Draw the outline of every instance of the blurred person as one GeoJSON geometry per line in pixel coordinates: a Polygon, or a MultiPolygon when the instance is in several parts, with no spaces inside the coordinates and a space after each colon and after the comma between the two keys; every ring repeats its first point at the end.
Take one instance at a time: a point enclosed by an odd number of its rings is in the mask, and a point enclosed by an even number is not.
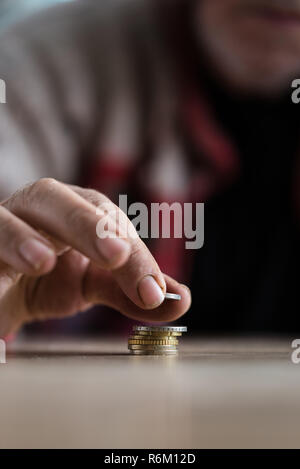
{"type": "Polygon", "coordinates": [[[67,1],[69,0],[0,0],[0,30],[13,24],[18,20],[20,20],[46,6],[61,2],[67,1]]]}
{"type": "MultiPolygon", "coordinates": [[[[296,0],[135,0],[98,2],[85,0],[53,8],[18,24],[2,34],[0,41],[0,76],[7,83],[7,104],[0,106],[0,200],[0,245],[1,271],[0,334],[6,334],[31,321],[65,317],[100,303],[113,308],[133,319],[152,322],[177,320],[190,307],[190,294],[181,282],[188,284],[193,294],[193,304],[184,321],[195,332],[295,332],[300,330],[299,312],[300,300],[297,275],[299,262],[299,117],[298,107],[291,101],[291,83],[300,73],[300,2],[296,0]],[[158,202],[205,202],[205,245],[195,252],[184,250],[184,240],[172,239],[147,240],[148,249],[140,240],[137,244],[124,237],[122,242],[95,245],[93,204],[109,200],[118,203],[118,194],[128,194],[129,201],[158,202]],[[165,289],[182,294],[182,302],[162,302],[165,289]]],[[[97,309],[93,315],[79,315],[78,329],[101,331],[128,324],[118,316],[97,309]]],[[[58,329],[59,323],[47,323],[47,328],[58,329]]],[[[129,222],[124,215],[121,222],[126,226],[129,222]]]]}

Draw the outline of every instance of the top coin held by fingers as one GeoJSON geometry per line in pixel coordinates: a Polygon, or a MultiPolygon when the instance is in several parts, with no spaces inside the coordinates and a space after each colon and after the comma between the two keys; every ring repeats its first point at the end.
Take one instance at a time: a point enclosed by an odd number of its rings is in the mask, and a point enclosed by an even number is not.
{"type": "Polygon", "coordinates": [[[181,295],[172,293],[165,293],[165,299],[181,300],[181,295]]]}

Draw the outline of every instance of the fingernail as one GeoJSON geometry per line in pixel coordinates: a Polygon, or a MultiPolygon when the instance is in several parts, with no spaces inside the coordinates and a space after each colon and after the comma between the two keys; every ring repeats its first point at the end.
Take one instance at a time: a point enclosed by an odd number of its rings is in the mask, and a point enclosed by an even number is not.
{"type": "Polygon", "coordinates": [[[103,258],[109,262],[109,264],[115,264],[121,261],[127,257],[129,249],[129,243],[124,240],[120,238],[116,237],[115,238],[111,237],[108,237],[103,239],[97,239],[96,243],[99,251],[103,258]]]}
{"type": "Polygon", "coordinates": [[[138,291],[141,298],[145,306],[150,307],[155,307],[160,305],[164,300],[164,295],[161,288],[156,281],[153,276],[147,275],[141,279],[138,285],[138,291]]]}
{"type": "Polygon", "coordinates": [[[45,262],[51,257],[55,256],[55,252],[43,243],[36,239],[28,239],[22,243],[19,247],[19,251],[22,257],[37,270],[41,267],[44,262],[45,262]]]}
{"type": "Polygon", "coordinates": [[[191,290],[188,286],[184,284],[179,284],[186,289],[190,295],[191,296],[192,296],[191,291],[191,290]]]}

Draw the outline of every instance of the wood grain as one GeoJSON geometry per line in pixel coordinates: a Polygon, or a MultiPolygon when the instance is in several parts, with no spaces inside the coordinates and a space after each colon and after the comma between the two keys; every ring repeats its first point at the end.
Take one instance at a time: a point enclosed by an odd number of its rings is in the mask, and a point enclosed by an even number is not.
{"type": "Polygon", "coordinates": [[[191,341],[186,338],[181,338],[179,357],[134,357],[128,355],[126,340],[102,339],[91,341],[47,341],[39,342],[20,341],[10,346],[6,365],[0,365],[0,448],[247,448],[300,447],[300,365],[294,365],[291,361],[291,341],[215,339],[200,339],[191,341]]]}

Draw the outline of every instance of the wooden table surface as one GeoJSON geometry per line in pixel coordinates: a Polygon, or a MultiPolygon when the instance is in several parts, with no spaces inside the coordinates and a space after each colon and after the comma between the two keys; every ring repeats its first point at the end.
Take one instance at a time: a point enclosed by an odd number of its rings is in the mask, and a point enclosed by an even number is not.
{"type": "Polygon", "coordinates": [[[91,341],[48,341],[38,342],[20,341],[10,346],[6,364],[0,365],[0,448],[243,448],[300,447],[300,366],[291,362],[291,341],[213,339],[200,339],[191,341],[182,337],[179,357],[128,356],[125,340],[103,339],[91,341]]]}

